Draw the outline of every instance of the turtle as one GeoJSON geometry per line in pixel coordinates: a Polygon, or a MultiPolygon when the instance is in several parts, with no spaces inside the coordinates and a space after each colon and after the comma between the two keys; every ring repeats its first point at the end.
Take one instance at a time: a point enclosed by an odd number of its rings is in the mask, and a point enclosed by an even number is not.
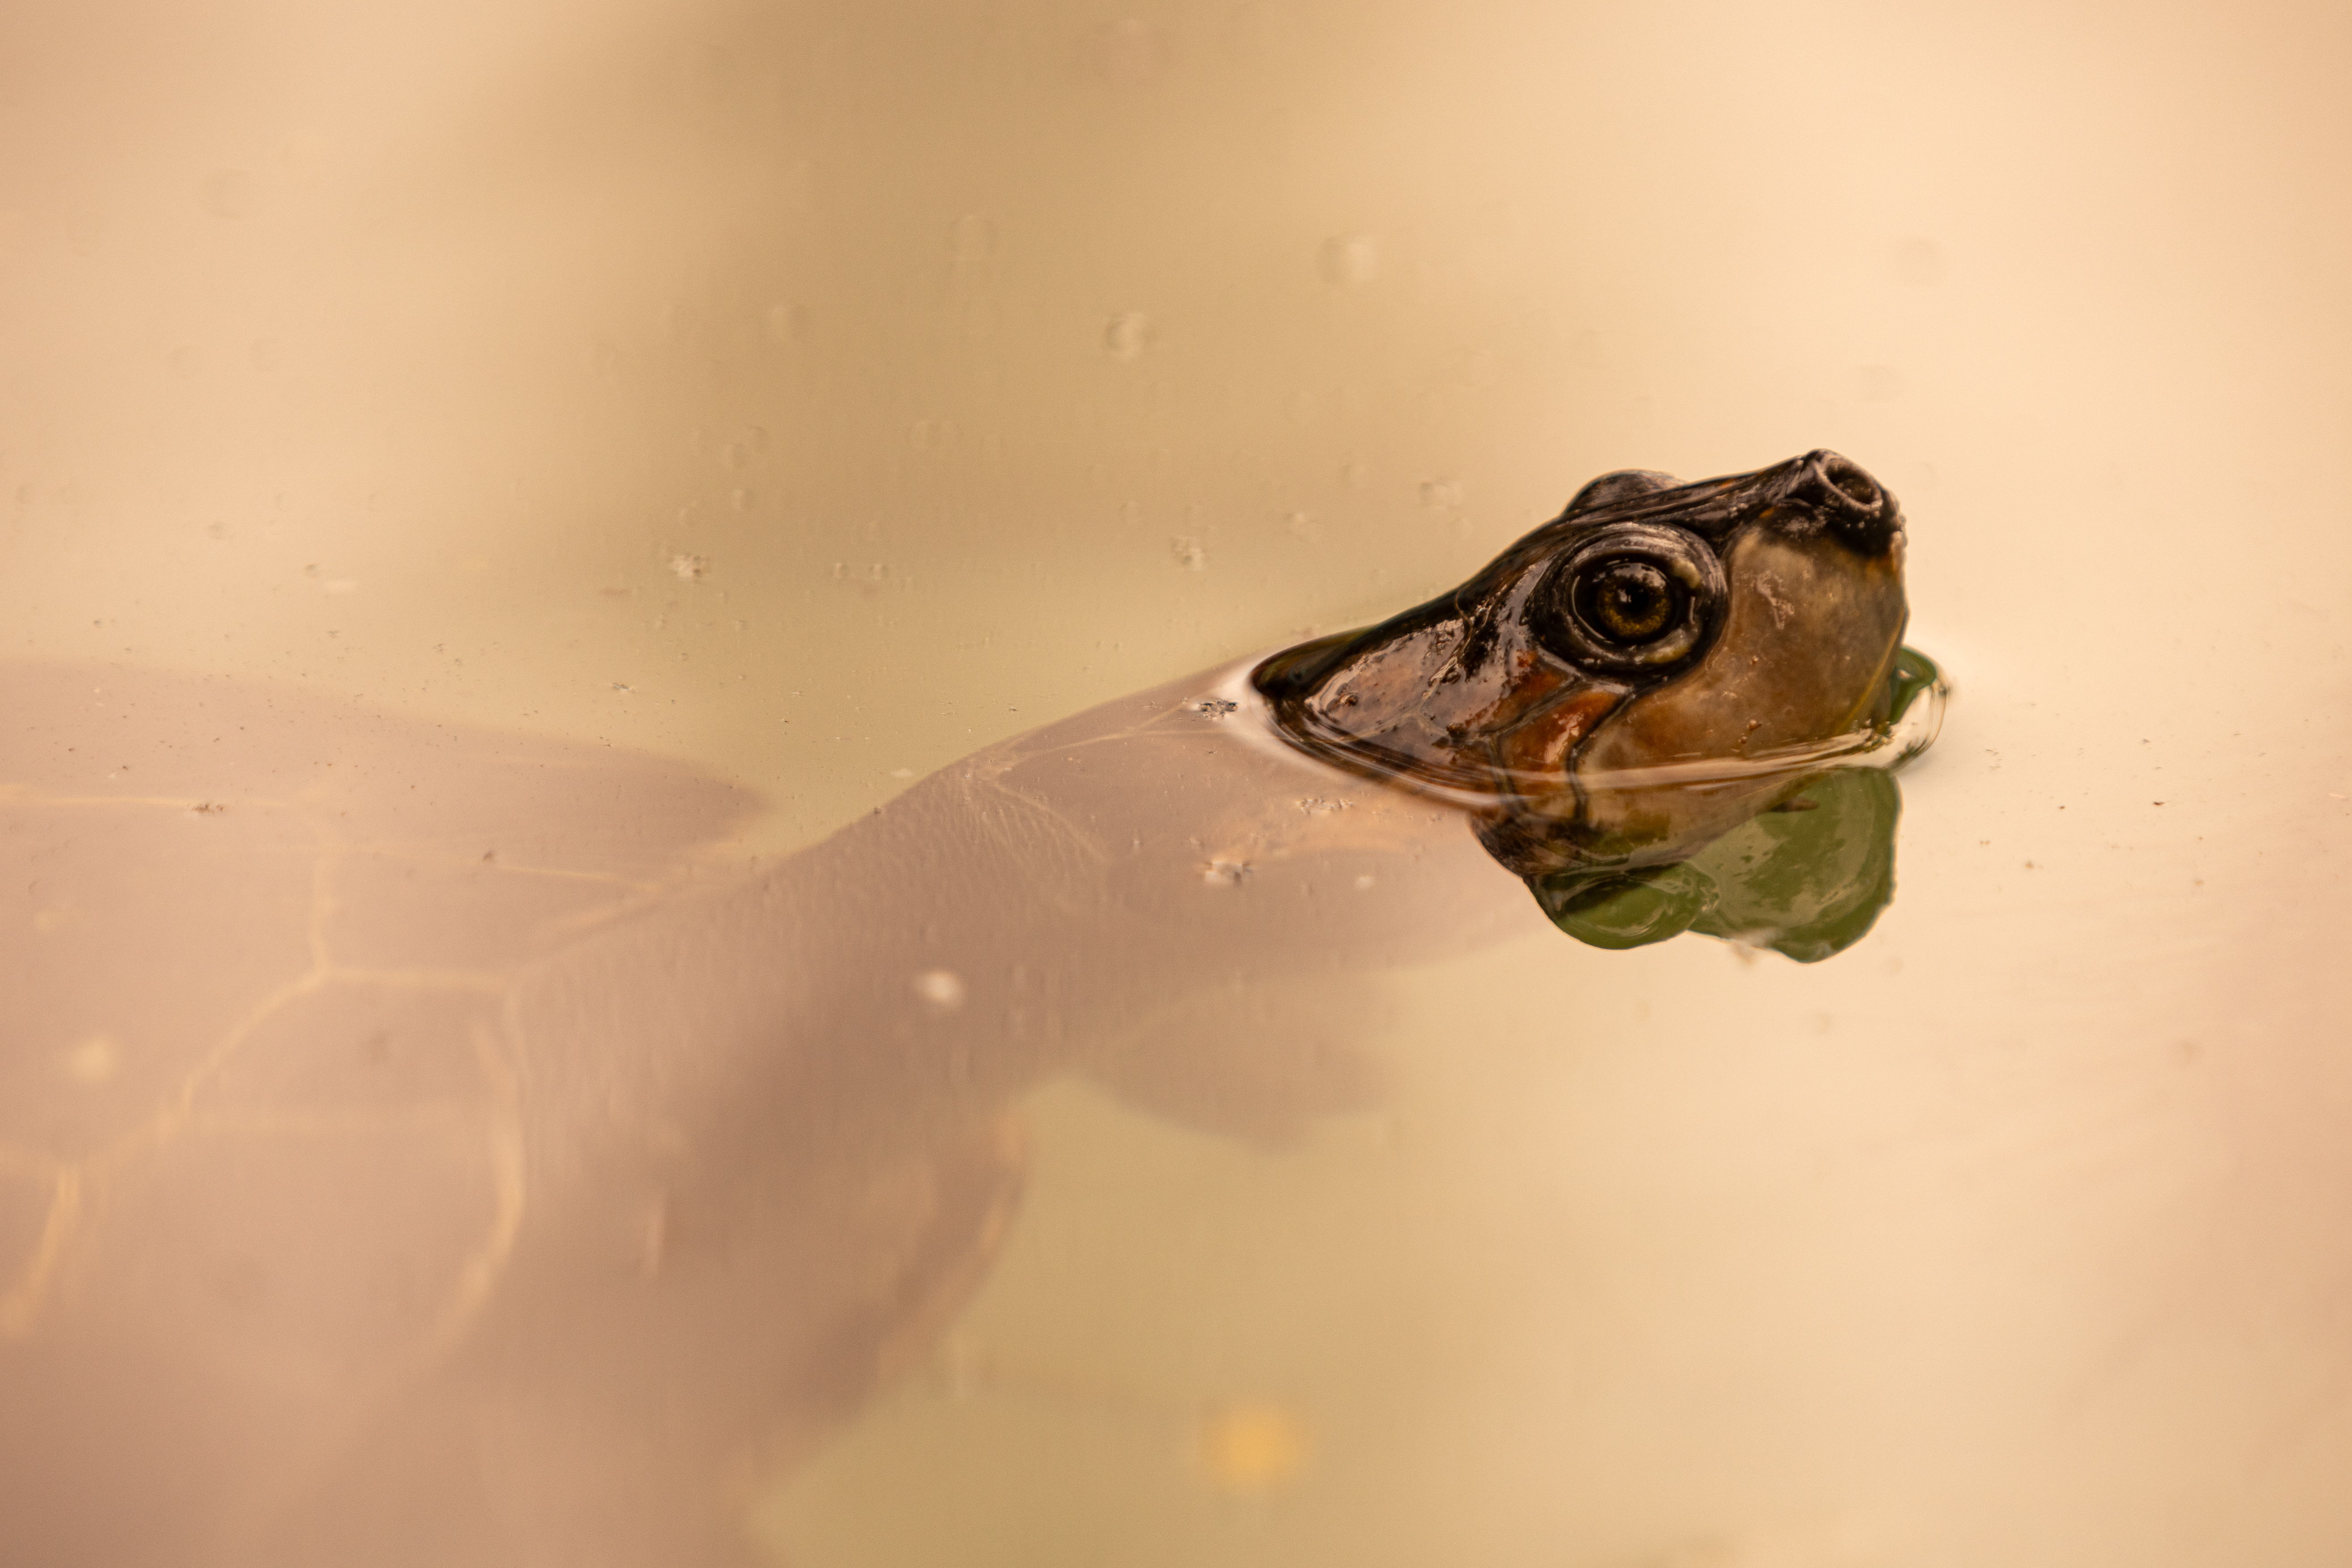
{"type": "Polygon", "coordinates": [[[747,1564],[743,1501],[923,1355],[985,1277],[1017,1211],[1024,1165],[1014,1102],[1050,1073],[1088,1072],[1142,1105],[1240,1135],[1273,1138],[1378,1091],[1368,1060],[1347,1048],[1364,974],[1507,939],[1544,923],[1557,879],[1675,866],[1886,736],[1904,616],[1899,510],[1845,458],[1815,452],[1756,473],[1685,487],[1648,471],[1608,474],[1454,594],[1374,627],[1178,680],[978,752],[801,853],[748,865],[725,847],[760,806],[753,792],[659,757],[427,721],[230,679],[64,663],[0,666],[0,858],[13,901],[0,946],[0,1512],[12,1560],[55,1568],[747,1564]]]}

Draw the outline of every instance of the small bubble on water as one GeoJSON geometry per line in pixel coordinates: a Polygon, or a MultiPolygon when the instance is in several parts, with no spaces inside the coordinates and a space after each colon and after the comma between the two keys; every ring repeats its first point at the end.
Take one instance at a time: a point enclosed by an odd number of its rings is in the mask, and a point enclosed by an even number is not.
{"type": "Polygon", "coordinates": [[[941,1013],[951,1012],[962,1006],[967,995],[966,984],[961,975],[951,970],[935,969],[920,973],[913,978],[912,989],[922,1001],[941,1013]]]}
{"type": "Polygon", "coordinates": [[[1331,238],[1325,241],[1319,251],[1320,270],[1327,282],[1341,286],[1367,284],[1377,277],[1380,266],[1379,247],[1371,236],[1356,235],[1331,238]]]}
{"type": "Polygon", "coordinates": [[[680,552],[672,554],[667,563],[669,570],[682,582],[696,582],[705,575],[708,570],[708,560],[700,555],[680,552]]]}
{"type": "Polygon", "coordinates": [[[1947,258],[1941,247],[1932,239],[1916,237],[1902,240],[1893,247],[1888,257],[1889,270],[1897,281],[1916,287],[1934,286],[1944,279],[1948,270],[1947,258]]]}
{"type": "Polygon", "coordinates": [[[204,209],[212,216],[226,219],[240,219],[247,216],[251,207],[251,180],[244,171],[229,170],[216,172],[206,176],[202,184],[200,199],[204,209]]]}
{"type": "Polygon", "coordinates": [[[1132,88],[1146,85],[1164,74],[1173,61],[1172,43],[1165,29],[1139,18],[1125,18],[1107,24],[1089,34],[1082,42],[1078,58],[1083,73],[1117,87],[1132,88]]]}
{"type": "Polygon", "coordinates": [[[305,176],[316,173],[325,163],[328,152],[326,141],[316,133],[298,132],[286,138],[279,147],[279,163],[286,172],[296,176],[305,176]]]}
{"type": "Polygon", "coordinates": [[[1151,327],[1149,318],[1140,311],[1126,311],[1113,318],[1104,331],[1104,346],[1113,359],[1121,363],[1131,363],[1142,355],[1151,337],[1151,327]]]}
{"type": "Polygon", "coordinates": [[[114,1076],[119,1065],[119,1050],[114,1042],[105,1036],[94,1036],[79,1043],[66,1053],[64,1064],[67,1072],[79,1082],[92,1087],[104,1083],[114,1076]]]}
{"type": "Polygon", "coordinates": [[[950,226],[949,245],[951,277],[959,288],[969,289],[986,286],[991,270],[996,244],[994,224],[985,214],[969,213],[957,217],[950,226]]]}
{"type": "Polygon", "coordinates": [[[106,240],[110,226],[108,219],[99,214],[84,213],[70,216],[64,226],[68,248],[78,257],[86,258],[94,255],[106,240]]]}
{"type": "Polygon", "coordinates": [[[1191,536],[1177,536],[1171,540],[1171,552],[1179,563],[1187,570],[1197,572],[1205,570],[1206,557],[1205,549],[1198,538],[1191,536]]]}
{"type": "Polygon", "coordinates": [[[1903,372],[1897,367],[1890,365],[1867,365],[1857,368],[1854,379],[1855,390],[1858,396],[1864,401],[1887,402],[1899,398],[1906,389],[1906,382],[1903,372]]]}

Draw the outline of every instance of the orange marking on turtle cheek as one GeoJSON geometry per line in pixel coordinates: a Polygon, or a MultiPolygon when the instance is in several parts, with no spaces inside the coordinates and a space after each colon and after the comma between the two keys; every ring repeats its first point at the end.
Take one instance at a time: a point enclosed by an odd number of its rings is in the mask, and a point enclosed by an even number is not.
{"type": "Polygon", "coordinates": [[[1552,700],[1575,679],[1547,663],[1529,651],[1520,650],[1513,659],[1513,670],[1502,693],[1476,720],[1482,727],[1491,730],[1523,722],[1527,715],[1552,700]]]}
{"type": "Polygon", "coordinates": [[[1556,780],[1549,788],[1565,789],[1568,761],[1578,742],[1625,698],[1622,691],[1596,687],[1576,691],[1499,736],[1496,748],[1497,762],[1518,781],[1522,793],[1528,793],[1526,775],[1532,774],[1556,780]]]}

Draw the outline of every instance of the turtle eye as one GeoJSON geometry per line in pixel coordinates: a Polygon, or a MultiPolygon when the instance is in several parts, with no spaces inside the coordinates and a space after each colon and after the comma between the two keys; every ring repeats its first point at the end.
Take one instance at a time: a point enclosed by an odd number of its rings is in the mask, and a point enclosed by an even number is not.
{"type": "Polygon", "coordinates": [[[1565,658],[1590,668],[1635,672],[1657,670],[1681,661],[1696,651],[1719,617],[1727,595],[1721,562],[1706,542],[1684,530],[1655,523],[1629,523],[1601,529],[1577,543],[1549,572],[1529,603],[1530,625],[1540,641],[1565,658]]]}
{"type": "Polygon", "coordinates": [[[1658,565],[1642,560],[1619,560],[1587,572],[1572,584],[1574,609],[1585,625],[1612,642],[1630,647],[1653,641],[1676,619],[1687,595],[1658,565]]]}

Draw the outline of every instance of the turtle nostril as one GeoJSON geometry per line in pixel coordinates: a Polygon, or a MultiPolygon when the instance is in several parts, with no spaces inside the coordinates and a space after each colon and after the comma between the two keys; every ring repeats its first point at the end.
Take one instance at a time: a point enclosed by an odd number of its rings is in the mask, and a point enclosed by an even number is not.
{"type": "Polygon", "coordinates": [[[1864,469],[1839,455],[1824,453],[1819,462],[1817,471],[1830,499],[1861,512],[1874,513],[1882,505],[1883,492],[1864,469]]]}
{"type": "Polygon", "coordinates": [[[1864,468],[1838,454],[1823,449],[1799,459],[1789,495],[1811,515],[1817,517],[1852,547],[1869,557],[1889,551],[1899,533],[1901,521],[1898,502],[1864,468]]]}

